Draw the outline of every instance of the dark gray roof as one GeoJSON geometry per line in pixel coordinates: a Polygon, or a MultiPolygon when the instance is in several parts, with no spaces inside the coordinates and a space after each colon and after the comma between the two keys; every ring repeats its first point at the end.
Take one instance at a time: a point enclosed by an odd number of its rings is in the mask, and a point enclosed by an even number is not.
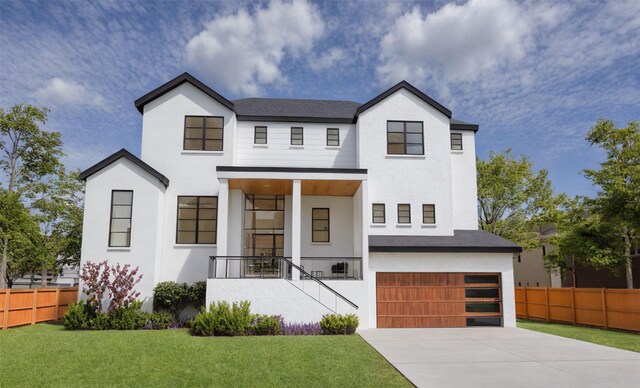
{"type": "Polygon", "coordinates": [[[453,119],[450,119],[450,129],[453,130],[471,130],[475,132],[479,131],[479,125],[470,123],[455,119],[451,118],[453,119]]]}
{"type": "Polygon", "coordinates": [[[316,120],[322,122],[338,122],[351,123],[360,104],[356,102],[348,101],[324,100],[288,99],[258,98],[246,98],[233,101],[238,120],[283,121],[294,121],[307,122],[316,120]]]}
{"type": "Polygon", "coordinates": [[[166,188],[169,184],[169,179],[159,172],[125,149],[124,148],[119,151],[106,158],[80,173],[80,179],[86,180],[90,176],[101,170],[121,158],[126,158],[150,174],[163,183],[166,188]]]}
{"type": "Polygon", "coordinates": [[[479,230],[454,230],[454,236],[406,236],[408,235],[396,236],[390,235],[386,236],[376,235],[369,236],[369,252],[490,252],[494,253],[505,252],[521,252],[522,248],[510,241],[485,231],[479,230]]]}

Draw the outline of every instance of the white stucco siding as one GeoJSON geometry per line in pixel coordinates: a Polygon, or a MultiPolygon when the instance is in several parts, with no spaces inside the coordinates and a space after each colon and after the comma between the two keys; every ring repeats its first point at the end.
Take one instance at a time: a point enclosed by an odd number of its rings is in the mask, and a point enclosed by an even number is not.
{"type": "Polygon", "coordinates": [[[301,215],[302,220],[301,229],[301,257],[337,257],[344,256],[349,257],[354,256],[353,220],[353,197],[327,196],[302,196],[301,215]],[[326,243],[316,243],[312,242],[312,208],[329,208],[330,216],[330,242],[326,243]]]}
{"type": "Polygon", "coordinates": [[[408,91],[402,89],[366,111],[359,116],[357,127],[358,131],[359,159],[358,167],[368,169],[369,184],[368,191],[368,203],[385,203],[386,211],[386,225],[367,228],[369,234],[402,235],[453,235],[453,213],[449,118],[408,91]],[[408,155],[387,155],[387,120],[423,122],[425,156],[408,155]],[[401,203],[411,204],[411,225],[397,225],[397,206],[401,203]],[[436,212],[436,225],[422,226],[422,204],[435,204],[436,212]]]}
{"type": "Polygon", "coordinates": [[[462,134],[463,150],[451,150],[451,158],[453,197],[453,223],[454,229],[476,230],[478,228],[477,213],[476,157],[475,148],[475,133],[472,131],[463,131],[457,132],[453,132],[462,134]]]}
{"type": "Polygon", "coordinates": [[[150,308],[153,287],[157,281],[160,268],[160,255],[158,249],[158,228],[162,229],[161,211],[163,207],[165,187],[160,181],[125,158],[122,158],[87,178],[83,224],[83,238],[81,252],[81,265],[88,261],[97,262],[108,260],[110,265],[121,264],[129,264],[133,267],[139,267],[139,273],[143,275],[142,280],[135,288],[141,292],[141,299],[147,298],[145,307],[150,308]],[[133,190],[133,195],[130,248],[112,248],[108,247],[112,190],[133,190]]]}
{"type": "Polygon", "coordinates": [[[237,126],[237,139],[235,164],[241,166],[265,166],[343,168],[354,168],[356,164],[356,140],[354,124],[330,124],[277,122],[260,122],[238,121],[237,126]],[[267,126],[267,145],[254,145],[254,126],[267,126]],[[291,127],[303,127],[304,146],[291,146],[291,127]],[[327,128],[339,128],[340,146],[327,146],[327,128]]]}
{"type": "Polygon", "coordinates": [[[376,272],[476,272],[501,273],[502,293],[503,323],[504,327],[515,327],[515,308],[514,285],[512,258],[512,253],[369,253],[369,269],[370,273],[369,290],[370,299],[369,314],[369,320],[375,324],[376,320],[376,272]]]}

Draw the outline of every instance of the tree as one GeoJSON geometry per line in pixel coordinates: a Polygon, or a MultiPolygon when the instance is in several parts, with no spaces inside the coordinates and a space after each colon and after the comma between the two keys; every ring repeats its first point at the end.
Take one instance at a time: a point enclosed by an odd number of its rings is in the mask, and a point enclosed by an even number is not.
{"type": "MultiPolygon", "coordinates": [[[[42,109],[25,104],[15,106],[6,112],[0,108],[0,168],[6,176],[7,188],[8,193],[17,193],[18,199],[25,194],[30,197],[32,185],[37,183],[45,176],[56,173],[61,166],[60,158],[63,154],[60,133],[42,131],[37,123],[46,124],[48,109],[42,109]]],[[[0,262],[0,288],[6,288],[6,280],[7,263],[11,240],[11,233],[6,233],[2,241],[2,258],[0,262]]]]}
{"type": "Polygon", "coordinates": [[[558,204],[565,200],[564,196],[555,197],[546,170],[540,170],[536,175],[532,169],[532,163],[525,155],[517,159],[512,157],[511,150],[507,149],[503,154],[491,152],[489,160],[477,160],[478,192],[479,227],[484,230],[511,240],[519,244],[525,249],[530,249],[540,245],[540,238],[538,233],[534,231],[535,226],[551,222],[557,215],[558,204]]]}
{"type": "Polygon", "coordinates": [[[18,198],[17,193],[10,193],[6,190],[0,188],[0,241],[10,241],[13,243],[5,250],[10,259],[7,263],[7,267],[3,276],[3,279],[10,288],[14,280],[22,276],[32,268],[34,257],[33,252],[40,243],[40,231],[38,223],[31,215],[18,198]]]}
{"type": "Polygon", "coordinates": [[[590,130],[586,138],[592,145],[598,145],[606,151],[607,157],[605,161],[601,163],[599,170],[586,169],[584,175],[600,188],[593,202],[594,210],[618,231],[618,239],[623,240],[623,253],[626,258],[626,279],[628,288],[633,288],[632,264],[631,259],[631,248],[635,239],[639,238],[640,226],[640,125],[637,121],[633,121],[624,128],[616,128],[614,123],[610,120],[600,119],[590,130]]]}

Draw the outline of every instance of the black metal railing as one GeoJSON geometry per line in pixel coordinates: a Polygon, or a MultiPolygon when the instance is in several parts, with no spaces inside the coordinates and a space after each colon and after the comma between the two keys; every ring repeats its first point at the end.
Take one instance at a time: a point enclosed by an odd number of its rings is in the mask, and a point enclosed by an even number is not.
{"type": "Polygon", "coordinates": [[[325,280],[362,280],[363,273],[362,268],[362,257],[302,257],[300,266],[317,278],[325,280]]]}

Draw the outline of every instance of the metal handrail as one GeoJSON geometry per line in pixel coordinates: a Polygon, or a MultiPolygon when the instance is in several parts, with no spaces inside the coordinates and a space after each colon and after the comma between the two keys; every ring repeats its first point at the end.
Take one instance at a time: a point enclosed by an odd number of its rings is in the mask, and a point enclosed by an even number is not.
{"type": "Polygon", "coordinates": [[[292,262],[286,258],[283,258],[283,260],[298,270],[303,274],[304,274],[306,278],[313,280],[350,305],[356,309],[360,308],[355,304],[330,287],[320,280],[310,274],[303,269],[292,262]]]}

